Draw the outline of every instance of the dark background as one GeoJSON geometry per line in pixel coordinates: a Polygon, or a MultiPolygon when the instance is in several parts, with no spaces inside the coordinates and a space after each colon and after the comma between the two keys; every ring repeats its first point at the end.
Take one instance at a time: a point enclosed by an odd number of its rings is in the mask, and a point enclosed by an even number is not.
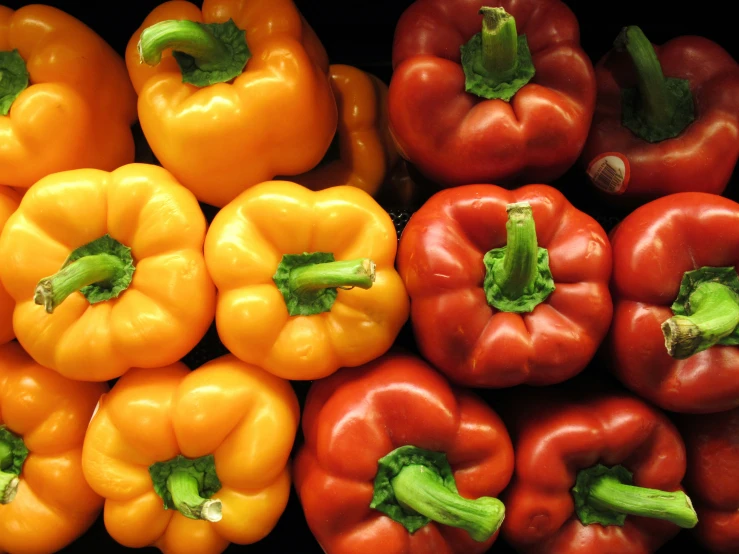
{"type": "MultiPolygon", "coordinates": [[[[565,0],[580,20],[582,46],[594,63],[610,49],[613,40],[623,26],[638,24],[653,42],[659,44],[679,35],[701,35],[716,41],[739,60],[739,50],[735,26],[730,26],[729,3],[715,2],[693,3],[655,0],[604,2],[596,0],[565,0]]],[[[354,65],[389,82],[392,73],[390,64],[394,26],[403,11],[411,4],[410,0],[355,1],[317,0],[297,1],[296,3],[321,39],[329,54],[331,62],[354,65]]],[[[150,11],[161,2],[154,0],[138,0],[107,2],[53,0],[46,3],[62,9],[81,20],[103,36],[122,55],[130,37],[150,11]]],[[[274,531],[260,543],[247,546],[232,545],[226,552],[274,553],[293,552],[309,554],[322,552],[306,525],[297,496],[293,494],[287,509],[274,531]]],[[[576,206],[594,216],[608,231],[626,212],[625,208],[614,206],[595,192],[577,166],[552,185],[561,189],[576,206]]],[[[101,518],[86,535],[63,551],[69,553],[86,551],[129,552],[108,537],[101,518]]],[[[213,328],[202,342],[184,361],[193,368],[225,352],[213,328]]],[[[678,545],[690,552],[702,552],[687,532],[681,532],[677,538],[660,550],[660,554],[678,552],[678,545]]],[[[406,328],[397,342],[407,348],[414,349],[411,332],[406,328]]],[[[725,194],[736,200],[739,181],[736,172],[725,194]]],[[[310,383],[294,382],[294,387],[302,403],[310,383]]],[[[509,553],[510,549],[500,539],[493,547],[492,552],[509,553]]],[[[15,9],[31,2],[6,1],[5,5],[15,9]]],[[[597,358],[585,372],[600,371],[600,362],[597,358]]],[[[215,212],[204,207],[210,217],[215,212]]],[[[154,548],[142,552],[158,552],[154,548]]],[[[302,441],[299,435],[296,446],[302,441]]]]}

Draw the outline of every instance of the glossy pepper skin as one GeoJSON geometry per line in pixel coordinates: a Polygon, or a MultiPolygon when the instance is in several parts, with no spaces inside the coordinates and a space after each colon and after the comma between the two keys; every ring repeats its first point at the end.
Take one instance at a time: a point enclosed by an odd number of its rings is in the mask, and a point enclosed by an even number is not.
{"type": "MultiPolygon", "coordinates": [[[[205,257],[208,270],[218,289],[216,320],[219,335],[224,344],[234,355],[281,377],[296,380],[310,380],[325,377],[341,367],[354,367],[370,361],[388,351],[408,317],[409,301],[402,282],[394,267],[398,239],[390,217],[366,192],[350,186],[314,191],[288,181],[267,181],[246,191],[217,214],[208,231],[205,244],[205,257]],[[274,279],[290,257],[300,259],[307,256],[322,256],[321,262],[355,265],[357,273],[342,271],[338,280],[324,282],[326,294],[334,296],[334,301],[315,309],[300,297],[292,312],[284,291],[274,279]]],[[[310,283],[320,292],[320,283],[310,283]]],[[[327,275],[319,275],[320,282],[327,275]]]]}
{"type": "Polygon", "coordinates": [[[605,336],[611,321],[612,305],[608,284],[611,273],[611,247],[605,232],[594,219],[573,207],[559,191],[546,185],[528,185],[511,192],[495,185],[467,185],[441,191],[433,196],[412,216],[401,237],[396,264],[411,299],[411,320],[417,343],[423,356],[456,383],[468,386],[501,388],[521,384],[548,385],[569,379],[585,368],[605,336]],[[529,311],[517,312],[490,304],[487,296],[491,289],[487,281],[496,273],[485,265],[490,252],[507,245],[507,206],[524,202],[530,204],[536,243],[548,252],[548,265],[553,291],[529,311]]]}
{"type": "Polygon", "coordinates": [[[474,540],[462,529],[430,521],[413,533],[387,515],[370,507],[379,460],[395,449],[410,445],[446,454],[460,495],[469,499],[496,495],[507,485],[513,469],[513,452],[507,431],[496,413],[470,392],[451,388],[445,379],[418,358],[401,354],[389,354],[357,369],[343,370],[312,385],[307,398],[302,421],[305,440],[295,459],[295,484],[310,529],[327,554],[368,554],[383,550],[394,554],[451,553],[481,553],[489,550],[498,533],[480,542],[474,540]]]}
{"type": "MultiPolygon", "coordinates": [[[[71,381],[35,363],[15,341],[0,347],[0,433],[10,433],[21,440],[29,452],[22,463],[16,497],[6,504],[0,503],[0,551],[22,554],[27,553],[51,553],[59,551],[85,533],[97,518],[103,506],[103,501],[84,480],[81,463],[83,441],[88,423],[98,400],[109,388],[104,383],[82,383],[71,381]]],[[[3,466],[3,472],[10,470],[3,466]]]]}
{"type": "Polygon", "coordinates": [[[489,182],[501,184],[515,183],[548,182],[560,176],[577,161],[587,136],[595,104],[595,78],[591,62],[579,45],[579,25],[572,11],[560,0],[531,0],[482,2],[478,0],[417,0],[402,14],[395,31],[392,59],[394,71],[389,90],[389,112],[391,129],[403,155],[428,177],[444,187],[489,182]],[[482,6],[501,6],[514,17],[518,34],[526,36],[535,70],[534,77],[507,102],[501,99],[487,99],[467,91],[460,49],[480,28],[482,19],[479,13],[482,6]]]}
{"type": "Polygon", "coordinates": [[[227,355],[207,363],[191,372],[181,363],[152,370],[134,369],[123,376],[102,400],[88,430],[82,455],[84,475],[92,488],[105,498],[104,518],[107,531],[116,541],[130,548],[153,546],[165,553],[199,552],[205,554],[221,553],[230,543],[250,544],[262,539],[272,530],[287,504],[291,482],[288,461],[299,419],[299,404],[289,383],[227,355]],[[150,469],[154,464],[171,461],[179,456],[192,460],[208,456],[219,485],[209,499],[219,505],[220,518],[198,519],[187,517],[177,508],[164,509],[163,499],[155,490],[150,469]]]}
{"type": "MultiPolygon", "coordinates": [[[[0,185],[27,188],[43,177],[59,171],[83,168],[93,168],[110,171],[134,161],[134,142],[130,126],[137,120],[135,94],[122,59],[110,46],[91,29],[75,18],[51,6],[29,5],[15,11],[0,5],[0,58],[17,50],[22,65],[13,68],[14,73],[23,71],[23,61],[29,78],[27,87],[16,89],[20,94],[13,100],[7,115],[0,114],[0,185]]],[[[4,85],[13,77],[0,66],[1,91],[9,92],[4,85]]]]}
{"type": "Polygon", "coordinates": [[[692,98],[693,120],[673,137],[654,142],[646,141],[622,124],[623,113],[622,96],[624,89],[638,88],[639,78],[630,55],[620,48],[612,50],[598,62],[595,69],[598,89],[597,102],[591,130],[581,158],[587,168],[602,154],[619,154],[629,176],[611,181],[595,177],[593,184],[607,193],[620,195],[620,202],[643,203],[668,194],[691,191],[721,194],[727,185],[739,156],[739,66],[729,53],[717,44],[705,38],[694,36],[676,37],[662,45],[652,45],[664,77],[687,80],[692,98]]]}
{"type": "Polygon", "coordinates": [[[676,193],[650,202],[636,209],[619,224],[612,233],[614,268],[612,283],[614,302],[614,318],[608,341],[613,370],[622,383],[640,396],[669,411],[694,413],[723,411],[739,406],[739,347],[717,344],[686,357],[674,358],[666,347],[666,336],[661,328],[675,316],[672,307],[679,294],[686,272],[706,267],[734,268],[739,260],[739,204],[720,196],[703,193],[676,193]]]}
{"type": "Polygon", "coordinates": [[[694,500],[699,517],[699,523],[694,530],[696,537],[711,552],[719,554],[736,554],[739,550],[739,408],[712,414],[683,416],[678,421],[678,426],[684,438],[687,451],[688,469],[686,477],[686,487],[694,500]]]}
{"type": "Polygon", "coordinates": [[[16,212],[9,219],[0,238],[0,279],[15,303],[13,325],[19,342],[35,360],[71,379],[87,381],[105,381],[118,377],[132,367],[156,367],[179,360],[197,344],[213,321],[215,309],[215,288],[206,270],[203,252],[206,220],[194,196],[161,167],[131,163],[110,173],[98,170],[77,170],[49,175],[29,189],[16,212]],[[88,247],[106,243],[108,257],[95,270],[111,270],[111,274],[94,274],[86,281],[85,264],[98,264],[88,247]],[[76,253],[83,257],[66,265],[76,253]]]}
{"type": "Polygon", "coordinates": [[[525,396],[508,396],[511,401],[499,404],[503,419],[510,431],[516,455],[514,476],[503,498],[508,512],[501,530],[503,538],[518,552],[528,554],[590,554],[596,552],[604,554],[651,554],[680,531],[680,527],[668,521],[627,515],[623,525],[583,524],[578,516],[572,490],[580,473],[598,464],[610,467],[621,465],[633,474],[633,485],[663,491],[680,491],[686,468],[685,446],[676,428],[663,414],[636,397],[622,393],[572,389],[568,390],[538,389],[525,396]],[[520,401],[536,406],[536,410],[522,410],[520,401]]]}
{"type": "Polygon", "coordinates": [[[157,159],[204,203],[222,207],[251,186],[279,175],[296,175],[314,168],[326,153],[337,127],[337,109],[328,78],[328,59],[323,46],[291,0],[204,0],[201,10],[186,0],[165,2],[155,8],[132,37],[126,50],[126,62],[132,82],[139,96],[138,112],[143,132],[157,159]],[[150,66],[141,61],[137,45],[144,29],[165,20],[184,20],[209,23],[229,21],[246,32],[246,41],[251,54],[243,72],[230,81],[202,87],[183,82],[183,75],[170,50],[163,51],[160,64],[150,66]]]}
{"type": "Polygon", "coordinates": [[[374,196],[378,193],[382,184],[399,157],[388,126],[387,107],[387,86],[376,77],[352,66],[336,64],[330,66],[329,73],[333,93],[336,100],[339,113],[336,141],[338,141],[338,159],[328,161],[306,173],[297,176],[291,180],[314,190],[320,190],[334,186],[355,186],[374,196]]]}
{"type": "MultiPolygon", "coordinates": [[[[8,293],[0,281],[0,344],[3,344],[13,339],[15,335],[13,329],[12,320],[15,303],[12,297],[8,293]]],[[[0,234],[11,214],[16,210],[20,201],[20,196],[12,188],[0,186],[0,234]]]]}

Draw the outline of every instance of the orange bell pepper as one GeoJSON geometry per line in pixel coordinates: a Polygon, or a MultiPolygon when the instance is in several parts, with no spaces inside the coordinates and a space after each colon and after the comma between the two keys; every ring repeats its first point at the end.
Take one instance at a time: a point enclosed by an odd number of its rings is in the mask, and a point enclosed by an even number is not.
{"type": "MultiPolygon", "coordinates": [[[[14,338],[14,333],[12,323],[12,316],[15,303],[0,281],[0,344],[4,344],[14,338]]],[[[8,187],[4,187],[0,186],[0,234],[8,219],[17,208],[20,201],[20,197],[15,191],[8,187]]]]}
{"type": "Polygon", "coordinates": [[[81,466],[82,448],[86,429],[99,399],[108,389],[107,384],[73,382],[34,362],[16,342],[0,345],[0,552],[41,554],[57,552],[85,533],[97,518],[103,505],[103,499],[95,493],[85,481],[81,466]]]}
{"type": "Polygon", "coordinates": [[[138,109],[141,127],[157,159],[204,203],[222,207],[248,187],[279,175],[296,175],[314,168],[326,153],[337,127],[337,108],[328,79],[328,59],[322,45],[291,0],[204,0],[202,10],[187,1],[169,1],[155,8],[130,40],[126,52],[126,61],[131,79],[139,96],[138,109]]]}
{"type": "Polygon", "coordinates": [[[334,143],[338,151],[338,159],[331,160],[291,180],[314,190],[320,190],[334,186],[355,186],[375,196],[378,192],[389,171],[400,158],[388,126],[387,103],[388,87],[378,78],[357,68],[346,65],[330,65],[331,84],[339,112],[339,120],[334,143]]]}
{"type": "Polygon", "coordinates": [[[56,8],[43,5],[29,5],[15,11],[0,5],[0,184],[26,188],[45,176],[59,171],[82,168],[110,170],[134,161],[134,143],[131,126],[136,120],[136,95],[128,77],[123,59],[95,32],[80,21],[56,8]]]}
{"type": "Polygon", "coordinates": [[[219,290],[215,324],[222,342],[236,356],[281,377],[296,380],[311,380],[325,377],[341,367],[359,366],[376,358],[389,349],[409,315],[409,300],[402,282],[394,267],[397,244],[396,233],[390,216],[366,192],[354,187],[337,187],[315,192],[292,182],[270,181],[252,187],[220,211],[214,219],[206,237],[205,250],[206,265],[219,290]]]}
{"type": "Polygon", "coordinates": [[[155,546],[165,553],[217,554],[225,550],[229,543],[250,544],[260,540],[272,531],[287,504],[292,482],[288,463],[299,420],[299,405],[296,395],[288,382],[227,355],[210,362],[191,372],[181,363],[154,370],[134,369],[125,374],[103,398],[87,432],[82,457],[84,475],[93,489],[105,498],[104,521],[109,534],[122,545],[133,548],[155,546]]]}
{"type": "Polygon", "coordinates": [[[193,194],[174,180],[171,174],[161,167],[131,163],[111,173],[93,169],[62,172],[44,178],[29,189],[16,212],[9,219],[0,238],[0,278],[15,302],[13,327],[20,343],[35,360],[73,380],[102,381],[116,378],[132,367],[157,367],[178,361],[200,341],[213,321],[215,309],[215,288],[207,272],[202,254],[207,222],[193,194]]]}

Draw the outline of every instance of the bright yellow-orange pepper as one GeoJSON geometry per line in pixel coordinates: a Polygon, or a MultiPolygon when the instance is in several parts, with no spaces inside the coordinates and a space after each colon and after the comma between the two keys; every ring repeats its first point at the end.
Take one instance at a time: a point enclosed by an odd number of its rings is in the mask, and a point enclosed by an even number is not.
{"type": "Polygon", "coordinates": [[[339,157],[291,180],[314,190],[320,190],[334,186],[355,186],[375,196],[389,171],[399,158],[396,148],[388,127],[387,104],[388,87],[376,77],[352,66],[344,65],[331,65],[330,70],[331,83],[339,112],[339,120],[335,139],[339,157]]]}
{"type": "Polygon", "coordinates": [[[136,95],[128,77],[123,59],[94,31],[75,18],[53,7],[42,5],[29,5],[15,11],[0,5],[0,184],[26,188],[45,176],[59,171],[82,168],[96,168],[111,171],[122,165],[133,162],[135,153],[131,126],[136,120],[136,95]]]}
{"type": "Polygon", "coordinates": [[[47,554],[59,551],[84,533],[96,519],[103,505],[103,499],[95,493],[85,481],[81,463],[83,441],[88,424],[99,399],[108,389],[107,384],[73,382],[34,362],[16,342],[0,345],[0,552],[47,554]]]}
{"type": "MultiPolygon", "coordinates": [[[[7,292],[0,281],[0,345],[6,343],[14,338],[14,333],[12,325],[12,316],[15,303],[11,296],[7,292]]],[[[8,187],[4,187],[0,186],[0,234],[8,219],[17,208],[20,201],[20,197],[15,191],[8,187]]]]}
{"type": "Polygon", "coordinates": [[[75,170],[47,176],[29,189],[18,208],[8,220],[0,237],[0,279],[16,304],[12,323],[18,340],[36,361],[74,380],[101,381],[116,378],[132,367],[157,367],[178,361],[199,342],[213,321],[215,309],[215,288],[206,270],[203,253],[206,219],[193,194],[180,184],[164,168],[144,164],[129,164],[110,173],[99,170],[75,170]]]}
{"type": "Polygon", "coordinates": [[[286,507],[290,491],[291,479],[288,462],[299,422],[299,402],[289,383],[227,354],[191,372],[181,363],[153,370],[134,369],[125,374],[102,400],[87,432],[82,457],[84,475],[93,489],[105,498],[104,519],[109,535],[128,548],[155,546],[165,553],[217,554],[225,550],[229,543],[250,544],[264,538],[274,527],[286,507]]]}
{"type": "Polygon", "coordinates": [[[345,366],[354,367],[373,360],[388,350],[408,317],[409,301],[405,288],[394,267],[398,236],[389,215],[366,192],[354,187],[337,187],[315,192],[292,182],[270,181],[255,186],[243,193],[217,214],[207,234],[205,246],[206,265],[219,291],[216,315],[218,333],[225,346],[240,359],[259,366],[278,376],[294,380],[310,380],[324,377],[345,366]]]}
{"type": "Polygon", "coordinates": [[[326,152],[337,127],[337,107],[329,84],[327,55],[314,32],[303,18],[291,0],[204,0],[202,10],[187,1],[169,1],[154,9],[131,39],[126,52],[126,61],[133,84],[139,95],[138,111],[142,129],[157,159],[204,203],[221,207],[251,186],[279,175],[296,175],[316,167],[326,152]]]}

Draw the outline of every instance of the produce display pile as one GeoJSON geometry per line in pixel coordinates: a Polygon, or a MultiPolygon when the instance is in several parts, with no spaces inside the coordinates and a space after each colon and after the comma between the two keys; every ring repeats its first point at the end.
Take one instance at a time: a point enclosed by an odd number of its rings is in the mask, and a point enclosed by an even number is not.
{"type": "Polygon", "coordinates": [[[639,25],[625,25],[597,60],[583,48],[577,10],[563,0],[409,0],[395,22],[388,76],[333,60],[300,4],[291,0],[172,0],[157,4],[128,33],[125,51],[66,10],[48,5],[0,6],[0,554],[156,550],[169,554],[239,552],[446,554],[648,554],[678,551],[739,554],[739,203],[734,199],[739,155],[739,63],[721,44],[700,36],[680,35],[655,45],[639,25]]]}

